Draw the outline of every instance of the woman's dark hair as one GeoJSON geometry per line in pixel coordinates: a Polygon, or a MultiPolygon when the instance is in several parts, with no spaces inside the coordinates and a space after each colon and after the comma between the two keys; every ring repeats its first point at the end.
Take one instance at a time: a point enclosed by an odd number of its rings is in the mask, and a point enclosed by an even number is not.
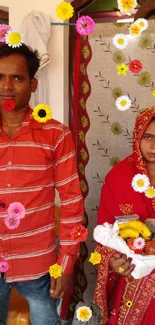
{"type": "Polygon", "coordinates": [[[29,73],[30,81],[34,77],[39,67],[40,63],[39,55],[37,50],[33,51],[31,48],[24,44],[22,44],[22,46],[15,48],[10,47],[6,44],[4,43],[0,43],[0,58],[2,57],[6,57],[13,54],[20,54],[24,56],[27,61],[28,75],[29,73]]]}

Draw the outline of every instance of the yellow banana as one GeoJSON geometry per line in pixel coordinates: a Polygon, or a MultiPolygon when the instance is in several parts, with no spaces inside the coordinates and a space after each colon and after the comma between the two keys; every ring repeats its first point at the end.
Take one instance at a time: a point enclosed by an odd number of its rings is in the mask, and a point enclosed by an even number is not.
{"type": "Polygon", "coordinates": [[[127,228],[120,229],[119,234],[119,236],[123,238],[123,239],[132,238],[138,238],[140,233],[139,232],[139,231],[135,229],[130,227],[125,227],[127,228]]]}
{"type": "Polygon", "coordinates": [[[133,228],[139,232],[145,239],[149,239],[150,235],[151,237],[151,232],[148,227],[144,223],[139,220],[135,220],[125,223],[123,223],[118,225],[119,229],[133,228]]]}

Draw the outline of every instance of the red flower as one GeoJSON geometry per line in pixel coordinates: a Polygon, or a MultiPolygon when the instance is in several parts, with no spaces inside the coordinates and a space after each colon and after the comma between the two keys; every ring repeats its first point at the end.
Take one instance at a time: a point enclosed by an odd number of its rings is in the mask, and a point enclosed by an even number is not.
{"type": "Polygon", "coordinates": [[[8,111],[10,111],[14,109],[15,108],[15,104],[13,100],[12,99],[8,99],[4,101],[2,106],[3,106],[4,109],[8,111]]]}
{"type": "Polygon", "coordinates": [[[132,71],[134,73],[139,73],[142,69],[143,68],[142,63],[138,60],[134,60],[130,62],[129,67],[130,71],[132,71]]]}
{"type": "Polygon", "coordinates": [[[81,242],[85,241],[88,235],[88,231],[84,226],[80,225],[76,226],[75,226],[71,232],[71,236],[72,240],[74,240],[79,243],[80,242],[81,242]]]}

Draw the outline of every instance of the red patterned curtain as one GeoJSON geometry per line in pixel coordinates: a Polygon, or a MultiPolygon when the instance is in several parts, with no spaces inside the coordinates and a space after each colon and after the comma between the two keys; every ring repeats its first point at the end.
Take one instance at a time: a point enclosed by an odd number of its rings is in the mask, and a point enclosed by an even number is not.
{"type": "MultiPolygon", "coordinates": [[[[76,148],[76,153],[78,172],[80,180],[81,190],[83,195],[84,201],[87,196],[89,191],[88,183],[85,174],[85,169],[87,164],[89,160],[89,155],[85,140],[86,134],[90,126],[89,116],[88,116],[86,104],[88,98],[91,92],[91,86],[88,78],[87,71],[87,67],[92,57],[92,53],[88,38],[89,37],[82,37],[77,32],[76,39],[75,66],[74,69],[74,100],[73,111],[72,132],[73,138],[76,148]]],[[[84,263],[88,256],[87,244],[81,242],[80,255],[75,266],[75,270],[73,280],[74,285],[74,289],[73,294],[70,300],[69,305],[67,319],[72,318],[76,305],[79,301],[83,301],[83,294],[87,287],[87,280],[84,273],[84,263]]],[[[85,211],[83,218],[83,225],[88,228],[88,217],[85,211]]]]}

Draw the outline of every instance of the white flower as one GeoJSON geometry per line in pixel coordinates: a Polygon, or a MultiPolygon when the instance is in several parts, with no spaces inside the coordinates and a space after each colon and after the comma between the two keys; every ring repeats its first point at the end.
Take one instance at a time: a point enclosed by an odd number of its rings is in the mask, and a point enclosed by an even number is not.
{"type": "Polygon", "coordinates": [[[77,310],[76,315],[78,320],[82,322],[86,322],[89,321],[89,320],[92,316],[92,311],[89,307],[83,306],[84,307],[79,307],[77,310]]]}
{"type": "Polygon", "coordinates": [[[143,249],[145,245],[145,240],[141,237],[139,237],[135,239],[133,244],[135,249],[143,249]]]}
{"type": "Polygon", "coordinates": [[[131,106],[131,101],[129,97],[124,95],[119,97],[116,99],[116,105],[117,109],[121,111],[125,111],[129,109],[131,106]]]}
{"type": "Polygon", "coordinates": [[[150,188],[149,186],[145,192],[146,197],[150,198],[154,198],[155,196],[155,188],[152,186],[150,186],[150,188]]]}
{"type": "Polygon", "coordinates": [[[146,191],[150,184],[149,178],[144,174],[138,174],[133,177],[131,185],[132,185],[133,189],[137,192],[142,193],[146,191]]]}
{"type": "Polygon", "coordinates": [[[128,43],[128,39],[127,35],[121,34],[116,34],[113,39],[113,43],[115,47],[119,49],[123,49],[127,47],[128,43]]]}
{"type": "Polygon", "coordinates": [[[128,13],[132,12],[136,7],[137,5],[137,1],[135,0],[127,0],[129,1],[125,0],[117,0],[118,6],[118,8],[121,12],[128,13]]]}
{"type": "Polygon", "coordinates": [[[140,18],[135,21],[135,22],[140,25],[140,26],[143,32],[144,31],[148,28],[148,20],[143,18],[140,18]]]}
{"type": "Polygon", "coordinates": [[[23,40],[23,34],[17,29],[13,29],[11,30],[6,34],[5,39],[6,44],[8,44],[8,46],[14,48],[22,46],[23,40]]]}

